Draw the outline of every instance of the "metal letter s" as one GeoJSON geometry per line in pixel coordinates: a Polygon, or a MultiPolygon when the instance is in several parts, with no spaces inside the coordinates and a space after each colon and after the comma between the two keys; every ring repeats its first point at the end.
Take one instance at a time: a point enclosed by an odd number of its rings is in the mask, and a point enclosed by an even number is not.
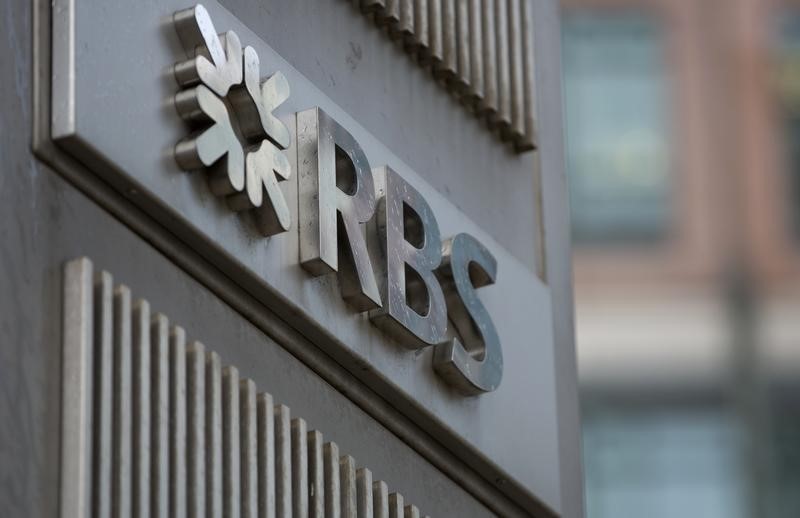
{"type": "Polygon", "coordinates": [[[434,355],[434,369],[446,381],[465,394],[472,395],[495,390],[502,379],[503,359],[499,336],[488,312],[477,296],[476,288],[494,284],[497,272],[497,262],[490,252],[472,236],[462,233],[442,244],[443,262],[438,272],[446,297],[450,320],[454,325],[461,338],[454,338],[449,342],[436,347],[434,355]]]}

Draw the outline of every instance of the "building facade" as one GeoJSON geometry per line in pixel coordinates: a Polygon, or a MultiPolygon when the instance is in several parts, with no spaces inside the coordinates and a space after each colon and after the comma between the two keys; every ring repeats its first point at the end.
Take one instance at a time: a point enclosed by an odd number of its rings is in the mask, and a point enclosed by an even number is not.
{"type": "Polygon", "coordinates": [[[578,337],[585,429],[588,516],[673,515],[791,517],[797,514],[796,412],[800,294],[797,219],[800,203],[796,147],[797,3],[761,0],[724,2],[576,0],[564,2],[564,54],[569,170],[573,199],[578,337]]]}
{"type": "Polygon", "coordinates": [[[298,1],[112,2],[88,0],[8,1],[2,3],[3,63],[1,125],[2,286],[0,298],[0,503],[4,516],[78,517],[101,516],[582,516],[583,508],[572,312],[567,194],[563,168],[559,12],[556,1],[298,1]]]}

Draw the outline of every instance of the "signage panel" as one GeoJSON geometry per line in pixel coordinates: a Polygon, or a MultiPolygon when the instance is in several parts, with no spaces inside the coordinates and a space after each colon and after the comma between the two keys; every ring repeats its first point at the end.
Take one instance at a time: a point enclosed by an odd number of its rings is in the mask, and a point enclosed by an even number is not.
{"type": "Polygon", "coordinates": [[[397,157],[392,142],[380,142],[227,10],[211,0],[202,11],[176,0],[117,3],[56,0],[53,15],[52,137],[58,144],[127,196],[375,390],[499,486],[534,499],[557,511],[560,507],[556,394],[550,292],[530,267],[493,238],[494,231],[475,222],[397,157]],[[351,178],[338,178],[335,164],[343,159],[351,178]],[[254,145],[244,151],[242,140],[254,145]]]}

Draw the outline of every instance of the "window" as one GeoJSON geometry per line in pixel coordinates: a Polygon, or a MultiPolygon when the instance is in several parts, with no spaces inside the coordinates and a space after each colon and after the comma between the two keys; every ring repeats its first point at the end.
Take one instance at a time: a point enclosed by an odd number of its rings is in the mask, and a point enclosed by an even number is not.
{"type": "Polygon", "coordinates": [[[566,15],[563,28],[563,45],[567,140],[567,163],[570,184],[574,240],[578,242],[653,242],[662,239],[668,231],[670,214],[669,151],[663,41],[659,26],[651,19],[636,15],[583,14],[566,15]]]}
{"type": "Polygon", "coordinates": [[[780,102],[786,154],[786,171],[788,176],[789,212],[789,225],[795,238],[800,239],[800,13],[793,13],[781,17],[780,21],[781,25],[778,58],[778,91],[780,102]]]}
{"type": "Polygon", "coordinates": [[[716,518],[741,518],[746,516],[741,495],[744,482],[740,477],[740,441],[736,428],[736,421],[723,411],[713,407],[684,408],[666,405],[662,407],[651,404],[646,408],[615,405],[613,409],[603,405],[595,406],[585,404],[583,418],[584,462],[588,518],[642,517],[654,518],[691,517],[716,518]]]}

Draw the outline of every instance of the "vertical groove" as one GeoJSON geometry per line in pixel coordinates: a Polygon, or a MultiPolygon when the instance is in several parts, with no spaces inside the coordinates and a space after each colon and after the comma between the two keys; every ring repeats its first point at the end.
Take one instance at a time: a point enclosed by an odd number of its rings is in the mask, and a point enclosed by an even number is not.
{"type": "Polygon", "coordinates": [[[150,312],[149,303],[140,300],[136,303],[134,311],[133,340],[133,426],[134,430],[133,443],[133,450],[135,454],[133,461],[133,517],[138,518],[145,518],[150,516],[150,458],[151,453],[150,440],[151,425],[150,392],[151,382],[150,377],[151,373],[150,312]]]}
{"type": "Polygon", "coordinates": [[[170,432],[170,518],[186,518],[186,390],[186,356],[185,331],[179,327],[175,327],[172,331],[170,338],[170,407],[171,411],[170,432]]]}
{"type": "Polygon", "coordinates": [[[535,66],[533,22],[529,0],[523,0],[521,17],[522,21],[523,55],[524,102],[525,126],[524,138],[516,145],[519,152],[533,150],[536,144],[536,129],[535,124],[536,118],[535,113],[536,109],[535,102],[536,98],[535,85],[535,66]]]}
{"type": "Polygon", "coordinates": [[[284,405],[276,405],[274,409],[275,413],[275,455],[276,477],[276,517],[281,518],[288,518],[292,516],[292,488],[291,473],[292,469],[291,460],[291,438],[290,409],[284,405]]]}
{"type": "Polygon", "coordinates": [[[389,26],[390,36],[395,39],[401,40],[404,44],[413,44],[415,27],[414,10],[414,0],[393,0],[398,4],[397,11],[398,18],[396,24],[389,26]]]}
{"type": "Polygon", "coordinates": [[[222,414],[222,369],[219,354],[210,351],[206,356],[206,493],[207,497],[206,506],[208,518],[222,518],[223,512],[223,489],[222,485],[223,475],[222,414]]]}
{"type": "Polygon", "coordinates": [[[273,397],[269,394],[263,393],[258,395],[257,402],[258,434],[258,459],[259,481],[259,518],[275,518],[275,508],[276,504],[275,491],[275,456],[274,407],[273,397]]]}
{"type": "Polygon", "coordinates": [[[323,435],[318,431],[310,431],[307,435],[308,450],[307,454],[308,460],[309,496],[309,517],[314,518],[325,518],[325,490],[323,444],[323,435]]]}
{"type": "Polygon", "coordinates": [[[293,516],[307,517],[309,505],[308,484],[308,462],[307,439],[308,430],[305,420],[298,418],[293,418],[291,422],[292,471],[293,516]]]}
{"type": "MultiPolygon", "coordinates": [[[[456,10],[456,36],[457,70],[458,72],[456,81],[458,90],[463,93],[466,93],[470,87],[471,76],[470,45],[470,4],[469,0],[458,0],[456,10]]],[[[465,100],[470,103],[474,97],[471,95],[467,95],[465,100]]]]}
{"type": "Polygon", "coordinates": [[[323,449],[324,477],[325,509],[325,518],[339,518],[341,513],[340,492],[340,480],[339,451],[338,447],[335,443],[329,442],[324,444],[323,449]]]}
{"type": "Polygon", "coordinates": [[[510,74],[511,124],[509,138],[517,142],[523,138],[525,133],[525,101],[523,56],[522,51],[523,45],[521,0],[508,0],[508,5],[510,61],[510,74]]]}
{"type": "Polygon", "coordinates": [[[510,70],[508,5],[507,0],[495,0],[495,19],[496,59],[498,99],[498,111],[497,118],[494,122],[494,127],[504,133],[511,124],[510,70]]]}
{"type": "Polygon", "coordinates": [[[428,0],[428,41],[429,49],[426,61],[430,63],[434,71],[440,66],[443,58],[442,12],[441,11],[443,0],[428,0]]]}
{"type": "Polygon", "coordinates": [[[223,428],[223,517],[228,518],[239,518],[241,497],[240,488],[241,483],[240,452],[240,418],[239,385],[240,377],[237,369],[233,367],[226,367],[223,369],[222,390],[223,428]]]}
{"type": "Polygon", "coordinates": [[[95,290],[94,323],[95,356],[94,375],[94,428],[95,438],[93,456],[93,514],[98,518],[107,518],[111,517],[112,475],[112,421],[113,380],[112,376],[114,371],[113,352],[113,279],[109,273],[103,271],[97,275],[95,290]]]}
{"type": "Polygon", "coordinates": [[[340,481],[342,518],[356,518],[357,507],[356,472],[355,459],[351,456],[347,455],[340,458],[340,481]]]}
{"type": "Polygon", "coordinates": [[[363,12],[368,13],[372,13],[380,9],[384,9],[386,6],[386,0],[360,0],[359,4],[363,12]]]}
{"type": "Polygon", "coordinates": [[[389,493],[387,484],[383,481],[377,481],[373,483],[373,518],[389,518],[389,493]]]}
{"type": "Polygon", "coordinates": [[[365,468],[359,468],[356,472],[357,500],[357,518],[373,518],[373,479],[371,471],[365,468]]]}
{"type": "Polygon", "coordinates": [[[397,493],[393,493],[388,496],[389,508],[389,518],[404,518],[404,500],[403,496],[397,493]]]}
{"type": "Polygon", "coordinates": [[[483,56],[482,60],[483,66],[484,94],[484,99],[478,108],[478,113],[486,116],[487,120],[491,125],[496,118],[498,111],[498,80],[496,64],[497,63],[495,23],[495,0],[482,0],[482,28],[483,56]]]}
{"type": "Polygon", "coordinates": [[[157,314],[151,323],[152,353],[151,357],[152,363],[152,446],[152,485],[151,490],[152,501],[151,510],[154,518],[169,518],[169,504],[170,442],[170,388],[169,365],[170,353],[168,320],[163,314],[157,314]]]}
{"type": "Polygon", "coordinates": [[[375,22],[378,26],[386,26],[391,33],[393,26],[399,23],[400,17],[400,0],[385,0],[385,7],[374,10],[375,22]]]}
{"type": "Polygon", "coordinates": [[[131,407],[130,403],[132,394],[131,377],[131,291],[125,286],[120,286],[115,289],[114,300],[114,368],[113,413],[114,417],[113,430],[113,492],[112,503],[113,515],[117,518],[129,518],[131,513],[131,407]]]}
{"type": "Polygon", "coordinates": [[[515,152],[522,153],[536,148],[534,64],[529,0],[351,0],[351,3],[372,19],[380,27],[385,27],[390,38],[399,42],[417,64],[430,69],[434,78],[460,101],[466,109],[485,122],[490,131],[496,132],[501,141],[509,142],[515,152]]]}
{"type": "Polygon", "coordinates": [[[242,510],[241,514],[242,518],[257,518],[258,512],[258,494],[257,419],[256,387],[254,382],[248,378],[240,382],[241,450],[241,474],[242,510]]]}
{"type": "Polygon", "coordinates": [[[205,366],[206,360],[204,346],[198,342],[192,342],[187,351],[187,413],[188,417],[187,428],[187,452],[188,472],[187,489],[188,505],[187,510],[190,517],[205,517],[205,469],[206,465],[205,456],[206,449],[205,444],[205,366]]]}
{"type": "Polygon", "coordinates": [[[483,60],[483,33],[481,11],[482,0],[467,0],[469,3],[469,22],[470,26],[469,43],[469,48],[471,68],[470,67],[471,102],[477,106],[483,101],[484,95],[483,60]]]}
{"type": "Polygon", "coordinates": [[[275,404],[270,394],[258,394],[253,380],[240,380],[236,367],[221,368],[220,357],[197,341],[188,346],[183,328],[171,327],[166,317],[158,313],[151,318],[149,303],[139,300],[132,309],[130,289],[122,285],[114,288],[110,274],[104,272],[92,279],[92,264],[86,259],[68,263],[65,269],[64,308],[62,449],[61,479],[61,515],[81,517],[130,517],[271,518],[278,516],[366,518],[396,516],[419,518],[417,507],[408,504],[403,515],[403,497],[389,493],[386,483],[373,481],[371,470],[357,467],[353,456],[340,456],[336,443],[324,443],[321,432],[307,430],[307,423],[301,418],[291,419],[290,408],[275,404]]]}
{"type": "Polygon", "coordinates": [[[409,51],[416,55],[421,64],[428,63],[430,54],[429,41],[428,8],[428,0],[414,0],[413,15],[414,13],[414,31],[413,42],[408,45],[409,51]]]}
{"type": "Polygon", "coordinates": [[[440,19],[442,46],[442,58],[440,62],[434,64],[434,75],[439,79],[448,83],[457,75],[457,45],[456,22],[456,0],[439,0],[441,3],[441,15],[440,19]]]}
{"type": "Polygon", "coordinates": [[[92,448],[94,437],[92,426],[93,399],[94,321],[94,291],[91,262],[86,258],[68,262],[64,269],[64,283],[63,302],[64,314],[63,327],[62,384],[61,475],[60,515],[78,518],[90,518],[92,514],[92,448]]]}

